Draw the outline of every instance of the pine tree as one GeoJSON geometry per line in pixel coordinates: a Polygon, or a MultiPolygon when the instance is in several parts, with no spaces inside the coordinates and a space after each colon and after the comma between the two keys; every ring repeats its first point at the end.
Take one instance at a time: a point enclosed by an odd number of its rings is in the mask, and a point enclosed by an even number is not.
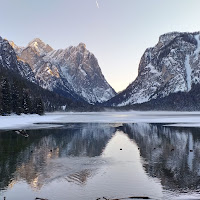
{"type": "Polygon", "coordinates": [[[1,84],[0,85],[0,115],[3,115],[2,104],[2,97],[1,84]]]}
{"type": "Polygon", "coordinates": [[[4,78],[1,82],[1,93],[2,97],[1,102],[1,111],[3,115],[10,114],[11,112],[11,99],[10,86],[7,78],[4,78]]]}
{"type": "Polygon", "coordinates": [[[42,101],[41,98],[37,98],[36,101],[36,114],[43,115],[44,113],[44,106],[42,101]]]}
{"type": "Polygon", "coordinates": [[[30,113],[31,113],[31,102],[29,94],[27,90],[23,90],[23,99],[22,103],[23,113],[27,114],[30,113]]]}
{"type": "Polygon", "coordinates": [[[22,99],[21,95],[22,95],[20,90],[20,86],[19,82],[15,81],[14,82],[12,86],[12,111],[18,115],[20,115],[22,111],[22,99]]]}

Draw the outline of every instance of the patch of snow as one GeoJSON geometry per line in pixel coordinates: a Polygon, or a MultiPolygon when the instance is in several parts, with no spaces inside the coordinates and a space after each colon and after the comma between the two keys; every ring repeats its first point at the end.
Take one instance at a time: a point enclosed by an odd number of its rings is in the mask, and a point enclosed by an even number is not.
{"type": "Polygon", "coordinates": [[[35,42],[34,41],[33,45],[39,52],[38,44],[39,43],[35,42]]]}
{"type": "Polygon", "coordinates": [[[86,93],[84,89],[81,91],[81,94],[86,100],[89,94],[86,93]]]}
{"type": "Polygon", "coordinates": [[[187,79],[186,77],[187,83],[187,88],[189,92],[191,89],[191,73],[192,69],[191,71],[190,60],[189,55],[186,55],[185,62],[186,73],[187,79]]]}
{"type": "Polygon", "coordinates": [[[150,73],[154,74],[158,76],[160,76],[162,74],[156,70],[154,66],[150,63],[145,67],[150,69],[150,73]]]}
{"type": "Polygon", "coordinates": [[[64,112],[66,109],[66,105],[65,105],[61,107],[64,112]]]}
{"type": "Polygon", "coordinates": [[[114,94],[111,88],[108,88],[106,91],[105,89],[102,97],[100,97],[100,102],[104,102],[110,99],[112,95],[113,97],[114,95],[114,94]]]}
{"type": "Polygon", "coordinates": [[[181,74],[179,74],[176,76],[172,79],[171,78],[171,83],[172,81],[174,89],[173,92],[175,93],[181,91],[181,92],[188,91],[188,87],[187,80],[185,83],[185,80],[181,74]],[[179,81],[177,84],[176,81],[179,80],[179,81]]]}
{"type": "Polygon", "coordinates": [[[83,75],[83,76],[87,76],[87,74],[79,65],[79,68],[78,68],[83,75]]]}
{"type": "Polygon", "coordinates": [[[199,39],[200,35],[199,34],[194,36],[196,37],[195,38],[197,42],[197,47],[195,51],[194,50],[195,58],[195,62],[198,58],[198,56],[200,52],[200,37],[199,39]]]}

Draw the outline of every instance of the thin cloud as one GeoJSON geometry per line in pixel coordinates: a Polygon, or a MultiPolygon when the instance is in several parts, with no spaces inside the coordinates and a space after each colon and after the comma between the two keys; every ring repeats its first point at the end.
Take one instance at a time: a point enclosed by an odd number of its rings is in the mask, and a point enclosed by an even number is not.
{"type": "Polygon", "coordinates": [[[97,7],[99,10],[99,5],[97,0],[96,3],[97,7]]]}

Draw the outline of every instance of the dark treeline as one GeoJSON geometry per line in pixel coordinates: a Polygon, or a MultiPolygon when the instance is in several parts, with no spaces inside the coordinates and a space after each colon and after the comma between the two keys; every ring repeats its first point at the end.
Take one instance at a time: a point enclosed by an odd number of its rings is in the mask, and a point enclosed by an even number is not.
{"type": "Polygon", "coordinates": [[[16,77],[15,78],[11,75],[7,76],[7,75],[4,70],[4,74],[1,70],[0,77],[0,113],[1,115],[5,115],[13,113],[19,115],[22,113],[29,114],[37,114],[42,115],[44,112],[44,106],[43,102],[41,98],[31,94],[30,90],[26,86],[23,82],[16,77]]]}
{"type": "Polygon", "coordinates": [[[0,103],[1,101],[0,108],[0,114],[3,115],[10,114],[11,112],[19,115],[19,114],[23,113],[28,114],[37,114],[42,115],[44,112],[44,105],[42,100],[40,97],[36,97],[32,95],[26,87],[23,87],[23,85],[20,81],[14,80],[11,82],[6,78],[5,77],[1,77],[0,82],[0,103]]]}
{"type": "Polygon", "coordinates": [[[18,74],[13,71],[5,69],[0,63],[0,115],[7,115],[11,113],[19,114],[23,113],[28,114],[34,114],[34,113],[42,115],[46,111],[52,111],[63,110],[63,105],[66,111],[72,110],[73,111],[77,110],[79,111],[92,110],[95,108],[85,102],[77,101],[59,95],[53,92],[46,90],[35,84],[28,81],[23,78],[18,74]]]}

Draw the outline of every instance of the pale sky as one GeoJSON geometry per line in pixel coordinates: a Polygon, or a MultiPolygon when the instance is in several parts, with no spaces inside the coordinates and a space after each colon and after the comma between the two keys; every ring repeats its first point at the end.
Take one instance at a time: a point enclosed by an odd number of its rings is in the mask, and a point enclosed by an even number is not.
{"type": "Polygon", "coordinates": [[[47,43],[55,49],[66,48],[71,45],[77,46],[81,41],[86,44],[88,50],[95,54],[104,75],[107,80],[116,91],[120,91],[124,89],[136,78],[140,59],[146,48],[154,46],[158,41],[160,35],[168,32],[175,31],[191,32],[200,31],[200,0],[96,0],[5,0],[1,0],[0,3],[1,10],[0,15],[0,34],[4,39],[13,40],[18,46],[25,46],[33,39],[37,37],[47,43]]]}

